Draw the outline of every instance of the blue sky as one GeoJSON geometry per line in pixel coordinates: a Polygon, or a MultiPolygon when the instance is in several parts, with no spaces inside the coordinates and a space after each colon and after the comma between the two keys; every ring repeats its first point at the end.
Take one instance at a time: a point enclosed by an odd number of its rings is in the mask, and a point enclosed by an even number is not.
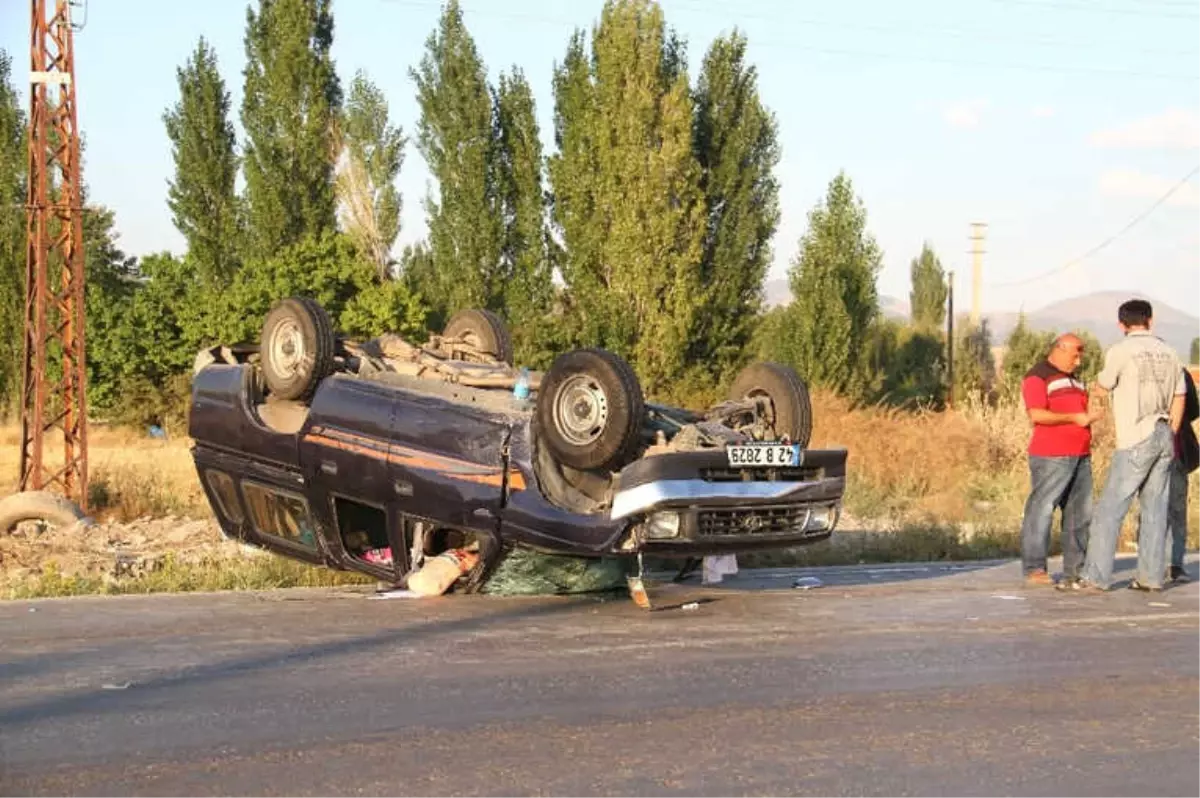
{"type": "MultiPolygon", "coordinates": [[[[748,35],[750,60],[759,68],[761,95],[779,119],[783,158],[778,170],[783,213],[770,277],[784,276],[811,208],[836,172],[845,169],[868,208],[870,227],[885,252],[880,292],[907,298],[909,261],[928,239],[956,275],[956,300],[965,309],[970,300],[968,223],[988,222],[984,310],[1032,309],[1091,290],[1137,290],[1191,313],[1200,312],[1200,177],[1194,176],[1153,214],[1096,254],[1065,270],[1063,266],[1119,231],[1200,163],[1200,3],[1183,0],[845,0],[822,3],[781,0],[664,0],[667,19],[686,39],[693,76],[711,39],[737,26],[748,35]]],[[[84,28],[76,37],[80,124],[87,141],[85,176],[93,199],[115,209],[122,246],[133,255],[183,247],[164,200],[172,165],[161,113],[177,99],[175,73],[203,34],[214,46],[236,110],[241,100],[246,0],[169,3],[149,0],[88,1],[84,28]]],[[[361,67],[386,92],[394,120],[412,135],[418,113],[408,68],[416,63],[439,12],[438,0],[335,0],[335,60],[345,83],[361,67]]],[[[493,79],[514,64],[522,66],[535,91],[543,138],[550,149],[551,73],[575,27],[591,28],[602,0],[463,0],[464,14],[493,79]]],[[[401,244],[423,237],[427,169],[411,141],[399,183],[405,201],[401,244]]],[[[24,99],[29,5],[25,0],[0,0],[0,47],[14,55],[18,87],[24,99]]]]}

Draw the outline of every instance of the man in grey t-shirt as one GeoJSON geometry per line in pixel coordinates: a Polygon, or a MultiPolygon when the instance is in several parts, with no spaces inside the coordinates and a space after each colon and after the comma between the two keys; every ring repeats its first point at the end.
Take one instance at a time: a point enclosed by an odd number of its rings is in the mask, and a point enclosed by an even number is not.
{"type": "Polygon", "coordinates": [[[1182,363],[1172,348],[1151,333],[1152,307],[1144,300],[1129,300],[1120,306],[1117,317],[1125,339],[1106,350],[1103,367],[1095,382],[1098,396],[1110,395],[1117,439],[1104,490],[1094,510],[1083,582],[1074,585],[1088,591],[1109,589],[1120,528],[1135,494],[1140,500],[1140,529],[1137,576],[1129,586],[1134,589],[1161,590],[1165,569],[1169,472],[1174,454],[1174,436],[1182,422],[1184,402],[1182,363]]]}

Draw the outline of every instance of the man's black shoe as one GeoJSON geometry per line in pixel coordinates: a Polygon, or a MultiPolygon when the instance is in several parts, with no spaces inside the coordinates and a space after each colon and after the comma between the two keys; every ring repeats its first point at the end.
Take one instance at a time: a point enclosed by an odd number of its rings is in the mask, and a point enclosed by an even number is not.
{"type": "Polygon", "coordinates": [[[1180,566],[1175,566],[1170,566],[1168,578],[1171,582],[1180,583],[1186,583],[1191,581],[1191,579],[1184,568],[1180,566]]]}

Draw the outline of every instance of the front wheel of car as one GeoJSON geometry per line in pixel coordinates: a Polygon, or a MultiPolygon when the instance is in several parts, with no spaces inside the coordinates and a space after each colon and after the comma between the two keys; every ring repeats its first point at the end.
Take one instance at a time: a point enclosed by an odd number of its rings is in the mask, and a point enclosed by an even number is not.
{"type": "Polygon", "coordinates": [[[792,442],[806,448],[810,441],[812,430],[812,413],[810,396],[806,385],[795,370],[785,365],[767,361],[751,363],[739,373],[730,389],[728,398],[736,402],[762,398],[769,400],[764,420],[776,438],[786,437],[792,442]]]}
{"type": "Polygon", "coordinates": [[[538,428],[547,448],[561,464],[583,471],[620,468],[639,440],[645,411],[643,392],[633,370],[621,357],[602,349],[579,349],[560,355],[545,374],[538,390],[537,409],[538,428]]]}
{"type": "Polygon", "coordinates": [[[279,399],[303,401],[311,397],[320,381],[333,371],[335,351],[335,337],[330,319],[321,305],[308,297],[292,297],[278,301],[269,311],[263,324],[260,351],[260,366],[268,391],[279,399]]]}

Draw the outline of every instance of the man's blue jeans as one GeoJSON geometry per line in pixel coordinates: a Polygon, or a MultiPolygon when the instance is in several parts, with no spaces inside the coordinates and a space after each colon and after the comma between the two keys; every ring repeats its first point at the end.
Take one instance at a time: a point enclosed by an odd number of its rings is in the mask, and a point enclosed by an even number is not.
{"type": "Polygon", "coordinates": [[[1163,422],[1156,425],[1152,434],[1145,440],[1127,449],[1119,449],[1114,452],[1104,490],[1097,504],[1090,534],[1085,578],[1093,584],[1105,588],[1111,584],[1117,542],[1121,526],[1134,496],[1138,495],[1140,511],[1137,580],[1144,585],[1158,588],[1163,584],[1165,568],[1169,474],[1174,454],[1173,436],[1169,425],[1163,422]]]}
{"type": "Polygon", "coordinates": [[[1186,549],[1187,525],[1187,509],[1188,477],[1181,459],[1175,457],[1170,466],[1168,512],[1167,518],[1170,537],[1170,564],[1183,568],[1186,549]]]}
{"type": "Polygon", "coordinates": [[[1030,455],[1029,460],[1031,479],[1031,491],[1026,503],[1022,526],[1022,561],[1024,574],[1046,569],[1053,515],[1056,508],[1062,508],[1062,538],[1064,575],[1068,578],[1079,576],[1087,548],[1092,508],[1092,469],[1090,456],[1072,457],[1043,457],[1030,455]]]}

